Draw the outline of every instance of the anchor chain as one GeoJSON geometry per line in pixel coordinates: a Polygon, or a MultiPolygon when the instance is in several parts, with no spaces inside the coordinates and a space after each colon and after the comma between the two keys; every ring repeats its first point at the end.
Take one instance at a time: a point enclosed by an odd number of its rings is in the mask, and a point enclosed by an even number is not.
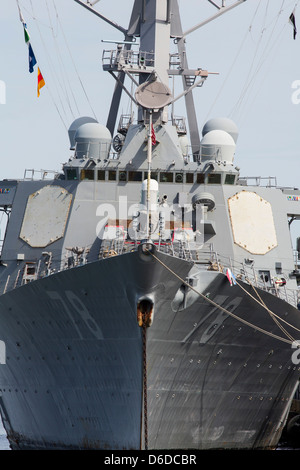
{"type": "Polygon", "coordinates": [[[142,332],[143,338],[143,400],[144,422],[144,446],[145,450],[148,450],[148,414],[147,391],[147,348],[146,344],[147,340],[147,331],[146,316],[144,313],[143,318],[142,332]]]}
{"type": "MultiPolygon", "coordinates": [[[[142,329],[142,356],[143,354],[142,362],[142,379],[143,399],[142,397],[143,405],[143,412],[141,416],[141,428],[143,428],[144,434],[144,449],[148,451],[148,412],[147,389],[147,329],[151,326],[152,322],[152,318],[154,306],[152,299],[144,298],[139,301],[137,305],[137,320],[138,324],[142,329]]],[[[142,430],[141,432],[141,447],[142,445],[142,430]]]]}

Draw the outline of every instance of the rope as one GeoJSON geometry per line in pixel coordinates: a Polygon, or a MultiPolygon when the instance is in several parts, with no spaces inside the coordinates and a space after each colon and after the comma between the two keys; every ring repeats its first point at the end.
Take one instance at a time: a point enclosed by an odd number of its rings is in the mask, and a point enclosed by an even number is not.
{"type": "Polygon", "coordinates": [[[33,5],[32,0],[30,0],[31,7],[32,13],[25,9],[33,19],[36,23],[37,28],[43,47],[45,51],[51,74],[53,76],[58,98],[62,111],[60,113],[59,108],[54,99],[52,92],[50,91],[50,87],[46,85],[49,92],[52,100],[66,130],[67,130],[67,126],[63,118],[62,113],[63,111],[65,119],[67,119],[67,113],[64,106],[63,101],[60,94],[60,90],[61,86],[57,86],[56,79],[59,83],[59,79],[56,73],[56,69],[53,64],[50,52],[49,52],[43,37],[40,26],[40,20],[38,20],[35,14],[33,5]]]}
{"type": "Polygon", "coordinates": [[[47,81],[46,85],[54,105],[65,128],[67,131],[68,128],[65,121],[69,121],[69,115],[73,120],[77,114],[80,114],[76,97],[71,86],[71,81],[68,76],[68,66],[65,64],[61,54],[61,49],[57,41],[59,30],[60,29],[68,52],[80,85],[90,108],[96,120],[97,118],[94,110],[90,101],[70,50],[64,30],[56,7],[55,0],[52,0],[56,23],[56,31],[54,28],[49,5],[48,0],[45,0],[45,8],[48,14],[49,24],[42,22],[35,14],[32,0],[29,0],[31,7],[31,12],[24,7],[24,9],[32,18],[35,22],[40,36],[41,42],[44,48],[49,68],[49,73],[51,74],[53,81],[52,85],[55,87],[57,98],[60,104],[61,112],[50,89],[49,83],[47,81]],[[55,64],[53,64],[52,55],[45,41],[40,26],[42,25],[49,29],[51,33],[57,59],[55,64]]]}
{"type": "Polygon", "coordinates": [[[75,96],[74,95],[71,85],[71,81],[68,76],[67,69],[64,64],[64,61],[61,54],[61,49],[57,43],[57,34],[55,34],[53,26],[49,8],[47,0],[45,0],[46,4],[46,9],[47,9],[50,27],[51,33],[52,33],[53,41],[57,57],[57,63],[60,70],[61,84],[63,88],[66,99],[70,112],[75,120],[75,115],[69,96],[69,91],[73,98],[74,104],[77,110],[78,116],[80,113],[75,96]]]}
{"type": "MultiPolygon", "coordinates": [[[[152,255],[162,266],[170,272],[177,278],[185,285],[192,290],[206,301],[210,303],[230,316],[237,320],[258,331],[262,332],[262,333],[286,343],[291,344],[294,342],[290,339],[286,339],[274,334],[243,319],[234,314],[207,297],[203,294],[195,289],[194,287],[190,285],[178,275],[149,250],[146,251],[152,255]]],[[[250,295],[252,298],[251,294],[250,295]]]]}
{"type": "Polygon", "coordinates": [[[93,114],[95,119],[97,120],[97,117],[91,103],[85,88],[82,80],[80,76],[70,49],[62,24],[58,15],[58,13],[55,2],[53,1],[53,5],[56,13],[56,17],[61,29],[64,39],[65,43],[71,59],[73,66],[82,89],[88,103],[93,114]]]}
{"type": "Polygon", "coordinates": [[[238,286],[245,292],[254,300],[258,303],[264,308],[266,309],[272,318],[282,331],[293,341],[295,340],[283,327],[278,321],[277,319],[278,319],[285,323],[289,326],[297,331],[300,331],[300,330],[283,319],[281,318],[269,309],[249,279],[248,277],[247,280],[248,281],[250,286],[252,287],[256,294],[259,299],[259,301],[253,296],[241,285],[236,281],[238,286]]]}
{"type": "MultiPolygon", "coordinates": [[[[203,122],[203,127],[212,112],[212,111],[216,104],[216,103],[220,96],[223,92],[225,86],[230,76],[233,72],[234,67],[244,46],[248,36],[251,32],[253,22],[257,13],[257,11],[259,7],[259,5],[258,5],[251,21],[251,23],[246,32],[243,40],[242,40],[239,48],[234,59],[224,80],[209,110],[207,113],[206,117],[203,122]]],[[[241,99],[240,97],[239,100],[241,99]]]]}
{"type": "MultiPolygon", "coordinates": [[[[273,40],[273,36],[276,30],[280,16],[284,12],[283,7],[286,0],[283,0],[280,8],[274,20],[272,20],[270,24],[266,25],[269,2],[269,0],[266,6],[263,23],[261,28],[259,41],[258,40],[251,64],[248,72],[246,80],[239,98],[230,113],[230,116],[239,114],[241,120],[241,113],[242,103],[245,109],[246,107],[246,103],[250,98],[251,89],[254,89],[254,85],[257,79],[258,73],[268,60],[271,61],[271,50],[276,47],[276,43],[286,26],[284,25],[277,38],[278,39],[273,40]],[[263,48],[263,37],[265,37],[267,32],[274,21],[274,24],[269,36],[266,40],[265,46],[263,48]]],[[[259,5],[258,6],[255,15],[256,15],[259,5]]],[[[252,104],[254,101],[252,98],[252,104]]],[[[258,95],[260,88],[257,93],[258,95]]]]}

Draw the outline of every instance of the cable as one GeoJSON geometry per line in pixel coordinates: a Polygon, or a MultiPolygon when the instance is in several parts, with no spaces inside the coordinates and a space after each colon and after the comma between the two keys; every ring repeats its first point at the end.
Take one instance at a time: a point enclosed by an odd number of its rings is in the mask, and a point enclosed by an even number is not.
{"type": "Polygon", "coordinates": [[[154,258],[164,267],[183,283],[185,285],[192,290],[206,301],[210,303],[230,316],[252,328],[265,334],[281,341],[289,344],[293,344],[293,341],[281,337],[270,332],[251,323],[241,318],[234,314],[207,297],[203,294],[195,289],[194,287],[190,285],[172,270],[149,250],[146,251],[154,258]]]}
{"type": "MultiPolygon", "coordinates": [[[[41,30],[39,24],[39,22],[36,17],[34,11],[32,0],[30,0],[31,7],[32,9],[32,13],[31,15],[33,19],[36,23],[40,38],[46,53],[47,58],[49,65],[50,72],[54,79],[53,83],[56,87],[57,94],[60,104],[62,110],[66,119],[68,119],[64,104],[61,97],[59,88],[57,86],[56,81],[59,81],[56,77],[55,68],[52,63],[51,59],[51,55],[49,53],[42,35],[41,30]]],[[[57,110],[59,109],[58,106],[55,101],[52,93],[50,91],[50,96],[51,96],[57,110]]],[[[59,111],[59,115],[63,121],[65,129],[66,128],[67,129],[65,122],[62,117],[62,113],[60,112],[59,111]]],[[[50,88],[48,83],[46,79],[47,86],[46,84],[48,91],[50,88]]]]}
{"type": "Polygon", "coordinates": [[[232,73],[233,69],[234,66],[243,48],[247,38],[248,34],[251,33],[252,25],[257,13],[259,6],[260,5],[258,5],[252,18],[250,25],[247,30],[239,48],[235,57],[232,63],[228,73],[219,91],[216,96],[216,97],[211,106],[203,123],[203,125],[204,125],[213,109],[229,78],[232,73]]]}
{"type": "Polygon", "coordinates": [[[59,65],[61,72],[62,81],[65,93],[66,99],[72,116],[75,118],[75,114],[71,105],[71,103],[69,97],[68,90],[69,90],[73,98],[74,103],[77,110],[78,115],[80,114],[74,94],[70,85],[71,82],[68,76],[64,63],[61,56],[60,49],[58,46],[57,41],[57,37],[54,33],[54,29],[52,23],[50,12],[47,0],[45,0],[47,10],[49,19],[50,29],[51,30],[54,44],[57,57],[57,61],[59,65]],[[66,85],[65,78],[65,76],[68,84],[68,88],[66,85]]]}
{"type": "Polygon", "coordinates": [[[97,117],[92,106],[84,86],[80,76],[76,67],[76,65],[71,53],[65,34],[61,23],[55,3],[55,0],[53,0],[54,10],[55,8],[57,20],[60,25],[61,29],[65,42],[67,48],[75,71],[77,75],[78,79],[83,91],[89,105],[93,114],[95,119],[97,120],[97,117]]]}
{"type": "MultiPolygon", "coordinates": [[[[240,96],[240,97],[231,111],[230,116],[237,113],[241,113],[241,106],[244,101],[244,109],[247,101],[250,99],[250,90],[254,87],[254,83],[262,66],[266,63],[266,59],[270,57],[271,50],[275,47],[286,26],[286,24],[283,26],[276,39],[271,43],[273,37],[280,17],[282,15],[284,6],[285,0],[283,0],[280,8],[275,18],[275,22],[270,35],[265,46],[258,59],[256,67],[254,69],[254,64],[256,56],[257,56],[259,47],[262,41],[262,38],[265,32],[274,21],[274,19],[266,26],[267,13],[269,2],[268,2],[265,13],[264,18],[263,27],[261,31],[261,35],[255,51],[251,66],[248,73],[249,77],[245,84],[240,96]]],[[[252,99],[252,103],[255,101],[252,99]]],[[[259,91],[255,94],[257,95],[259,91]]]]}

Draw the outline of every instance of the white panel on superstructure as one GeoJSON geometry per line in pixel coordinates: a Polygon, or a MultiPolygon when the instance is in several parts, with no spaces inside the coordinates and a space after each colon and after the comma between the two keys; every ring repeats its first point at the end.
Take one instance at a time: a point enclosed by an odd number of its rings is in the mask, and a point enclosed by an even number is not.
{"type": "Polygon", "coordinates": [[[20,238],[33,247],[44,247],[63,237],[71,203],[72,195],[66,190],[59,186],[50,186],[48,185],[29,195],[26,208],[20,233],[20,238]]]}
{"type": "Polygon", "coordinates": [[[228,199],[228,204],[234,240],[235,243],[251,253],[261,255],[265,254],[277,246],[277,239],[272,210],[270,203],[255,193],[247,191],[241,191],[228,199]]]}

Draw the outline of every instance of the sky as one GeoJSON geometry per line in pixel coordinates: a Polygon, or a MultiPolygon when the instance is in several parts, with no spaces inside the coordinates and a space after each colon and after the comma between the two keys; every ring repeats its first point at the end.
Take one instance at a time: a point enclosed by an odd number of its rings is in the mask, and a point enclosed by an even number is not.
{"type": "MultiPolygon", "coordinates": [[[[32,47],[46,84],[37,98],[37,65],[32,75],[28,69],[28,48],[25,42],[16,0],[0,0],[1,61],[0,70],[0,139],[0,178],[23,178],[25,169],[60,171],[63,163],[73,154],[69,149],[68,128],[78,116],[92,116],[105,125],[110,103],[110,97],[115,84],[110,75],[102,70],[102,53],[104,49],[114,49],[115,45],[102,42],[102,40],[123,40],[122,34],[72,0],[18,0],[30,37],[32,47]],[[5,104],[3,93],[5,83],[5,104]]],[[[280,186],[300,187],[300,11],[295,0],[247,0],[239,6],[187,36],[186,43],[190,68],[200,68],[219,73],[210,75],[202,87],[193,91],[200,131],[208,118],[228,116],[234,120],[239,130],[235,160],[243,176],[276,177],[280,186]],[[296,26],[298,18],[299,32],[294,41],[289,17],[295,8],[296,26]]],[[[207,0],[179,0],[184,31],[214,14],[218,10],[207,0]]],[[[133,0],[101,0],[94,6],[97,10],[124,27],[128,26],[133,0]]],[[[175,112],[178,116],[184,113],[184,99],[176,103],[175,112]]],[[[121,112],[127,113],[131,107],[126,94],[121,106],[121,112]]],[[[178,81],[176,95],[182,90],[178,81]]]]}

